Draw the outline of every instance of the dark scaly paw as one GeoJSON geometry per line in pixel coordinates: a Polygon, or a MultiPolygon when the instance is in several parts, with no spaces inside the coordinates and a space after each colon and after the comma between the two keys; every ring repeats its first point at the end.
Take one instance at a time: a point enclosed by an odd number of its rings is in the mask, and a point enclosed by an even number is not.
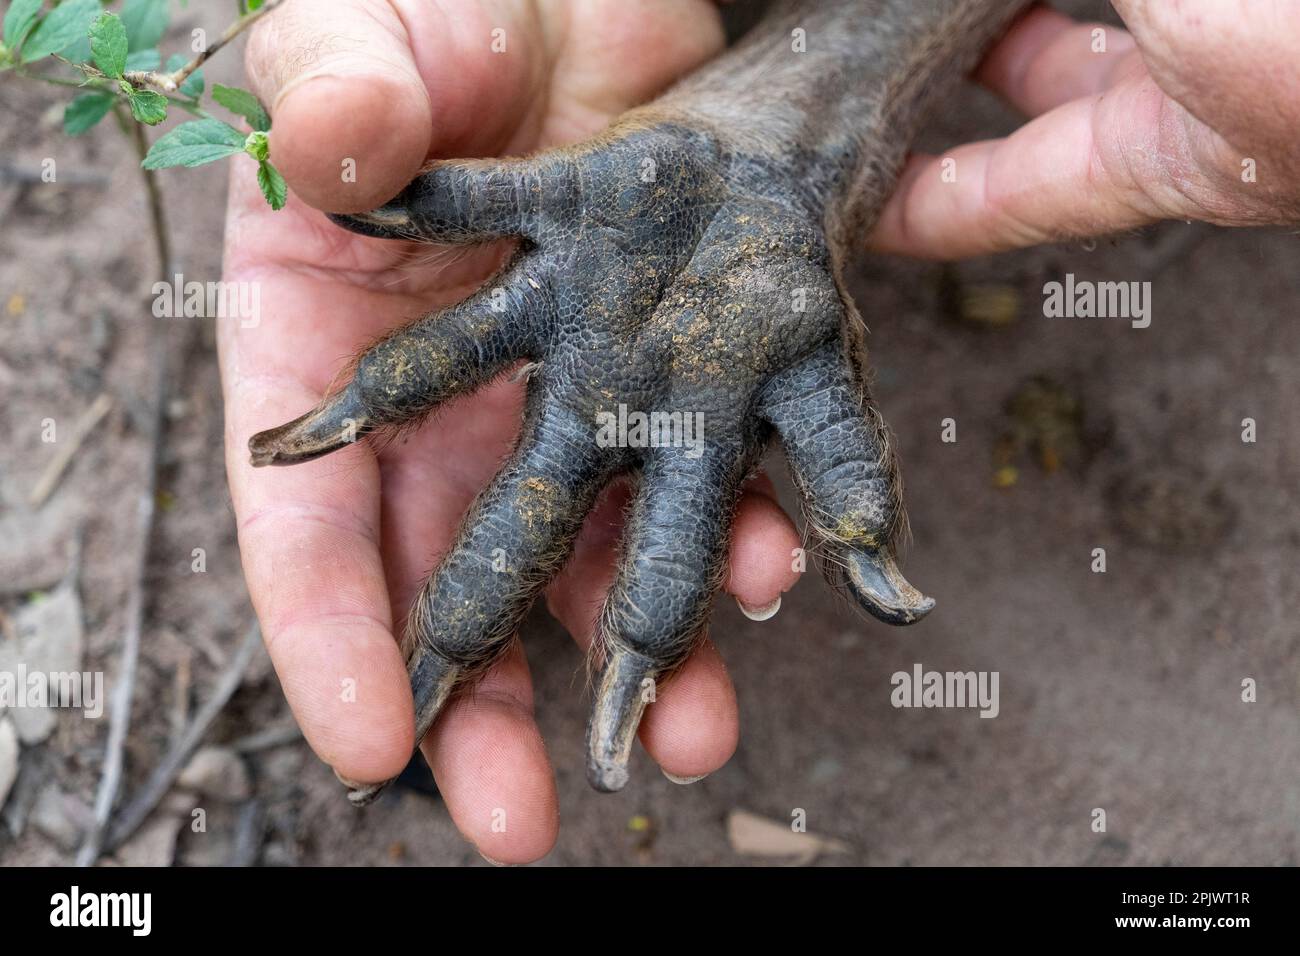
{"type": "MultiPolygon", "coordinates": [[[[597,494],[617,474],[638,470],[641,479],[629,516],[617,578],[605,606],[588,740],[588,778],[599,791],[622,788],[637,727],[656,686],[687,657],[699,636],[724,571],[732,513],[744,482],[775,432],[782,439],[830,579],[873,615],[894,625],[915,622],[934,606],[898,572],[893,546],[904,521],[888,435],[871,405],[850,345],[858,318],[839,290],[821,218],[797,176],[751,161],[698,129],[643,112],[582,147],[524,160],[437,163],[394,200],[369,214],[335,217],[335,222],[365,235],[460,244],[514,235],[521,239],[519,255],[478,294],[390,335],[359,358],[352,382],[313,412],[250,440],[255,464],[300,462],[343,446],[363,434],[409,422],[455,395],[474,390],[519,361],[533,362],[521,439],[511,457],[468,514],[458,538],[422,591],[407,626],[418,741],[459,684],[484,670],[507,645],[533,599],[563,563],[597,494]],[[677,413],[703,423],[702,442],[658,448],[603,442],[601,421],[629,411],[677,413]]],[[[383,788],[353,785],[352,802],[365,803],[383,788]]]]}

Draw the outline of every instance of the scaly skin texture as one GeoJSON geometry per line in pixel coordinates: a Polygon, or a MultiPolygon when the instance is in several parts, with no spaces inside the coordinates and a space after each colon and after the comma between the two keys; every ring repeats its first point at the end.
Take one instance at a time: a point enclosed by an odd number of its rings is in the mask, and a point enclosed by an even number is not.
{"type": "MultiPolygon", "coordinates": [[[[372,236],[464,244],[517,236],[519,251],[497,277],[471,298],[395,332],[358,358],[350,384],[303,417],[250,439],[254,464],[289,464],[318,457],[369,434],[400,427],[526,361],[528,396],[520,442],[466,517],[459,536],[415,602],[405,633],[419,741],[452,693],[502,653],[536,595],[562,565],[599,491],[620,473],[639,477],[616,581],[602,613],[588,745],[589,780],[600,791],[622,788],[635,730],[656,686],[691,652],[724,573],[731,517],[742,486],[774,434],[782,440],[827,577],[883,622],[908,625],[934,605],[902,577],[894,548],[905,523],[898,472],[885,428],[866,392],[862,320],[843,287],[842,270],[889,193],[908,143],[929,102],[972,64],[1024,0],[822,0],[778,3],[735,49],[583,145],[518,159],[437,162],[387,205],[364,215],[333,217],[341,226],[372,236]],[[702,424],[702,443],[613,445],[600,439],[603,420],[630,411],[675,413],[702,424]]],[[[384,785],[353,788],[354,803],[370,801],[384,785]]]]}

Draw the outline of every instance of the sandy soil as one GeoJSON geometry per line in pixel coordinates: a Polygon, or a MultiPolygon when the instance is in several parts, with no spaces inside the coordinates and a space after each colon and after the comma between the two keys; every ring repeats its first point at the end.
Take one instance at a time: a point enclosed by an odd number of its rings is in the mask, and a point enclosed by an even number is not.
{"type": "MultiPolygon", "coordinates": [[[[1300,861],[1296,555],[1300,537],[1299,325],[1300,261],[1295,235],[1281,231],[1228,232],[1176,224],[1091,246],[1054,247],[951,266],[874,259],[863,264],[852,285],[870,327],[879,402],[900,439],[913,529],[908,575],[941,602],[926,624],[905,633],[851,615],[809,574],[773,620],[758,625],[720,604],[712,627],[741,695],[743,743],[728,767],[687,789],[670,783],[639,753],[626,791],[609,797],[586,788],[581,755],[585,708],[578,651],[540,610],[525,629],[540,718],[558,772],[564,830],[546,864],[747,864],[727,840],[726,815],[744,809],[781,822],[803,808],[811,831],[847,845],[823,864],[1294,864],[1300,861]],[[1154,318],[1147,330],[1120,321],[1048,320],[1041,313],[1043,283],[1064,277],[1153,282],[1154,318]],[[999,672],[1001,714],[985,721],[971,711],[894,709],[889,676],[920,662],[926,669],[999,672]],[[971,297],[998,302],[993,321],[977,322],[971,297]],[[1258,442],[1241,442],[1244,417],[1258,422],[1258,442]],[[1093,548],[1106,548],[1107,573],[1092,573],[1093,548]],[[1258,682],[1258,702],[1241,701],[1243,678],[1258,682]],[[941,442],[942,419],[956,419],[957,442],[941,442]],[[1093,832],[1093,808],[1106,809],[1107,832],[1093,832]]],[[[71,142],[58,129],[60,94],[0,76],[0,165],[28,170],[55,156],[63,183],[24,185],[0,178],[0,611],[9,623],[64,575],[79,528],[85,536],[80,581],[88,668],[115,672],[134,548],[134,517],[146,462],[147,355],[159,321],[146,317],[153,258],[131,149],[109,125],[71,142]],[[47,503],[33,510],[26,498],[57,447],[40,441],[44,418],[69,426],[104,391],[114,402],[47,503]],[[77,185],[61,173],[104,171],[105,181],[77,185]]],[[[148,624],[127,756],[127,793],[134,792],[211,687],[250,622],[220,454],[221,413],[211,327],[176,320],[177,369],[162,447],[160,510],[150,548],[148,624]],[[206,549],[207,573],[190,571],[195,547],[206,549]]],[[[265,864],[479,863],[436,799],[403,790],[363,813],[348,807],[331,773],[299,741],[247,755],[253,798],[236,806],[210,802],[207,833],[183,832],[173,854],[166,820],[122,858],[203,865],[247,855],[265,864]]],[[[66,863],[70,849],[33,821],[50,784],[89,803],[99,776],[107,724],[64,713],[49,740],[21,751],[21,773],[1,818],[0,863],[66,863]]],[[[218,276],[224,171],[219,166],[165,175],[179,253],[189,276],[218,276]]],[[[222,744],[292,721],[263,657],[209,736],[222,744]]],[[[928,136],[929,146],[1012,128],[1013,118],[986,95],[970,90],[928,136]]],[[[237,57],[223,57],[208,78],[238,81],[237,57]]],[[[190,8],[178,23],[215,18],[190,8]]]]}

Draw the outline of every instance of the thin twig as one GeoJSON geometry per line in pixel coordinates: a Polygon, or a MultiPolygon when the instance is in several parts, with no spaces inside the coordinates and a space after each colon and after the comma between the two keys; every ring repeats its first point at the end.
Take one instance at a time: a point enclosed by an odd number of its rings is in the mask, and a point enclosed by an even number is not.
{"type": "MultiPolygon", "coordinates": [[[[83,78],[76,80],[30,72],[23,69],[16,69],[14,75],[56,86],[107,93],[121,98],[119,82],[88,63],[76,63],[58,54],[51,54],[52,58],[79,72],[83,78]]],[[[182,108],[194,115],[204,118],[214,118],[199,105],[199,98],[162,93],[169,102],[182,108]]],[[[136,87],[158,84],[150,82],[149,78],[156,75],[148,72],[132,71],[123,76],[136,87]]]]}
{"type": "MultiPolygon", "coordinates": [[[[176,93],[189,77],[200,68],[213,56],[256,22],[280,6],[285,0],[267,0],[263,7],[242,16],[230,24],[218,40],[201,52],[192,60],[174,71],[161,73],[156,71],[128,71],[122,75],[122,79],[138,89],[149,85],[167,93],[176,93]]],[[[75,63],[56,53],[52,57],[81,72],[90,83],[86,84],[46,77],[38,78],[63,85],[88,85],[111,92],[116,78],[109,76],[92,64],[75,63]]]]}
{"type": "Polygon", "coordinates": [[[226,865],[232,867],[249,867],[256,864],[264,832],[263,812],[260,802],[255,798],[247,801],[241,806],[236,823],[234,845],[226,865]]]}
{"type": "Polygon", "coordinates": [[[93,820],[77,857],[77,865],[92,866],[100,854],[103,835],[121,783],[124,761],[124,746],[129,729],[145,609],[145,580],[148,566],[149,546],[156,507],[156,479],[159,454],[162,411],[166,389],[166,337],[159,332],[156,337],[153,371],[155,378],[147,432],[148,453],[141,491],[137,503],[135,566],[126,607],[126,622],[113,696],[110,704],[109,727],[102,778],[95,799],[93,820]]]}
{"type": "Polygon", "coordinates": [[[28,501],[32,509],[39,509],[54,490],[82,444],[112,407],[112,398],[105,393],[98,396],[92,404],[75,423],[70,437],[60,448],[58,452],[49,462],[30,493],[28,501]]]}
{"type": "MultiPolygon", "coordinates": [[[[126,624],[116,682],[110,708],[110,718],[103,773],[94,806],[94,821],[78,854],[77,863],[82,866],[92,865],[99,856],[103,833],[120,785],[124,761],[123,751],[129,727],[145,607],[145,580],[156,500],[156,468],[159,446],[160,416],[151,415],[148,438],[149,450],[145,478],[137,504],[135,567],[126,608],[126,624]]],[[[156,358],[154,367],[155,383],[151,412],[160,408],[165,390],[164,360],[156,358]]]]}
{"type": "Polygon", "coordinates": [[[262,642],[259,628],[255,624],[250,629],[219,679],[213,693],[196,714],[193,720],[164,756],[138,794],[124,807],[110,831],[104,848],[108,853],[119,846],[139,828],[167,794],[182,770],[241,683],[247,669],[262,642]]]}
{"type": "Polygon", "coordinates": [[[191,61],[172,73],[162,74],[152,73],[139,78],[168,92],[174,92],[197,70],[216,53],[254,23],[281,5],[284,0],[268,0],[261,8],[241,17],[231,24],[217,41],[200,53],[191,61]]]}

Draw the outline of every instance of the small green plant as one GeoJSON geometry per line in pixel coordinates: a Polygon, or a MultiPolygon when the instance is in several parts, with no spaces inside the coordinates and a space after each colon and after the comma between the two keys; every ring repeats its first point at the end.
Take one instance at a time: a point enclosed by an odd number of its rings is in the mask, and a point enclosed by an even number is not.
{"type": "Polygon", "coordinates": [[[166,120],[173,106],[194,117],[160,137],[141,157],[145,171],[178,166],[194,167],[244,153],[258,164],[258,182],[268,203],[278,211],[288,198],[286,182],[270,161],[270,116],[254,94],[242,89],[214,84],[209,95],[216,104],[248,123],[248,134],[209,112],[204,105],[205,83],[201,65],[253,22],[279,5],[283,0],[240,0],[236,21],[210,46],[196,30],[194,57],[174,53],[164,64],[158,47],[170,22],[169,0],[124,0],[118,14],[103,0],[62,0],[47,8],[45,0],[12,0],[5,12],[0,50],[0,72],[11,71],[19,76],[81,91],[66,106],[63,123],[66,134],[81,136],[113,112],[121,128],[143,143],[137,125],[156,126],[166,120]]]}

